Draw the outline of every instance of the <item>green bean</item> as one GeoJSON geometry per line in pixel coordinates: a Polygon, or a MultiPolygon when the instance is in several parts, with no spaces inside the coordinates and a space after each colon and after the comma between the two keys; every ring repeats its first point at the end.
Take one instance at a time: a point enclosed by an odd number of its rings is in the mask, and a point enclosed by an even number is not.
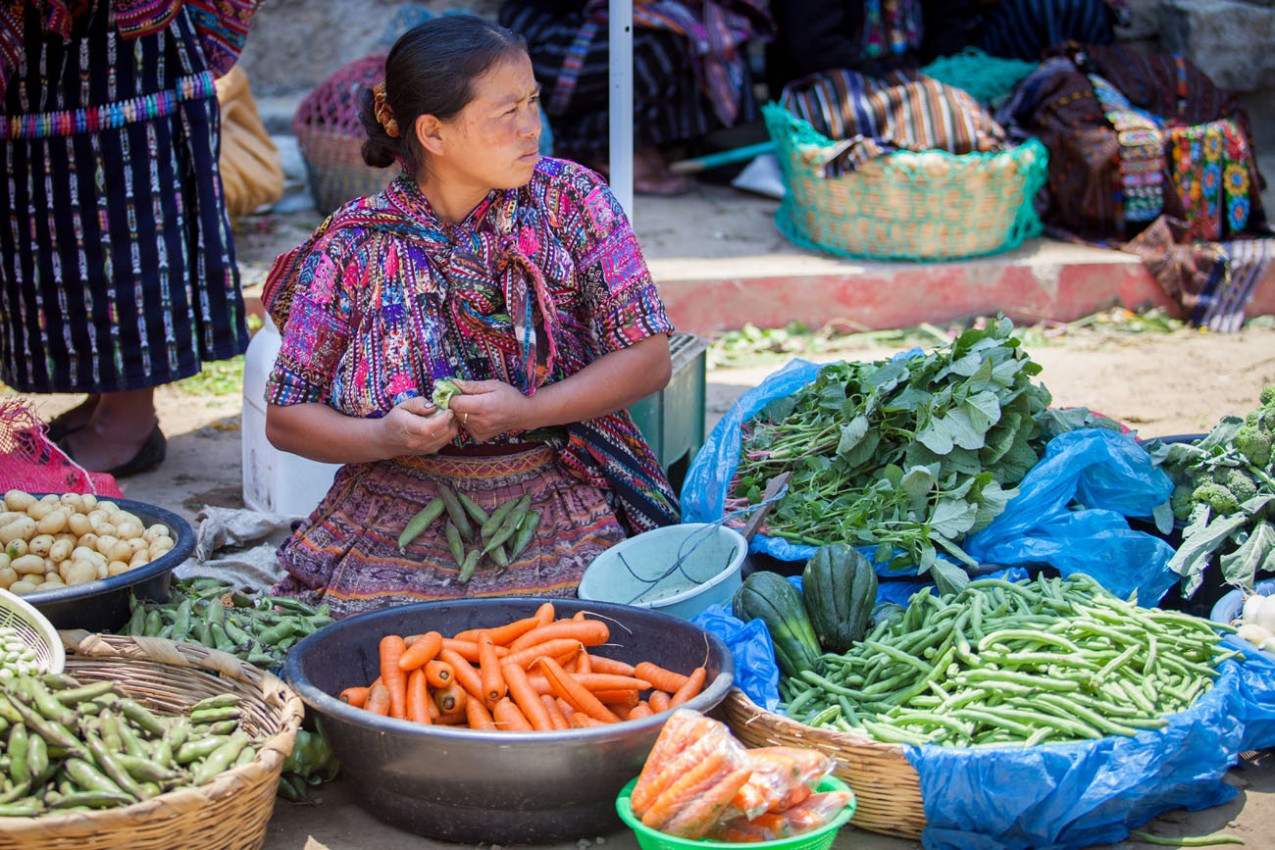
{"type": "Polygon", "coordinates": [[[440,495],[444,502],[445,509],[451,522],[455,527],[464,541],[469,542],[474,539],[474,531],[468,515],[455,494],[447,485],[443,484],[440,488],[440,495]]]}
{"type": "Polygon", "coordinates": [[[415,515],[410,519],[398,539],[398,548],[401,554],[406,552],[406,547],[428,528],[445,510],[445,504],[441,496],[433,499],[415,515]]]}

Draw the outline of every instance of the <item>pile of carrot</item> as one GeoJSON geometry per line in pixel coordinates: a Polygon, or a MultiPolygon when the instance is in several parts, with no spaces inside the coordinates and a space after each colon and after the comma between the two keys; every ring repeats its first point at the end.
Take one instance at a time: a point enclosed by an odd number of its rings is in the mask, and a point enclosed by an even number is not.
{"type": "Polygon", "coordinates": [[[351,685],[340,692],[339,699],[376,714],[432,725],[460,726],[487,731],[549,731],[588,727],[640,718],[683,705],[702,691],[708,672],[703,665],[684,675],[647,661],[632,665],[589,652],[611,639],[608,624],[581,613],[558,619],[552,602],[544,602],[532,616],[488,628],[469,629],[447,637],[436,631],[413,635],[386,635],[379,641],[379,675],[370,685],[351,685]]]}

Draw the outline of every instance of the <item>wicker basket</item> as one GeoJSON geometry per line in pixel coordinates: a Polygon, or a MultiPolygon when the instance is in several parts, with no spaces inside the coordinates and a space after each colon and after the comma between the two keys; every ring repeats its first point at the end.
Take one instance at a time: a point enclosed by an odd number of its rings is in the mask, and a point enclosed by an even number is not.
{"type": "Polygon", "coordinates": [[[919,839],[926,823],[918,774],[908,761],[901,745],[879,743],[861,736],[810,727],[760,708],[738,688],[732,688],[717,710],[737,738],[746,745],[752,748],[775,745],[799,746],[815,749],[831,757],[836,763],[834,775],[846,782],[857,796],[857,809],[850,825],[877,833],[909,839],[919,839]]]}
{"type": "Polygon", "coordinates": [[[386,52],[374,52],[344,65],[325,79],[301,101],[293,118],[293,128],[306,168],[310,189],[317,209],[325,215],[349,200],[379,192],[399,173],[397,168],[373,168],[365,163],[361,153],[366,134],[360,122],[359,113],[364,92],[383,80],[386,52]]]}
{"type": "Polygon", "coordinates": [[[230,691],[239,697],[243,724],[259,748],[254,762],[224,772],[203,786],[175,790],[126,807],[28,818],[0,818],[0,850],[174,850],[255,850],[263,845],[284,761],[291,752],[304,713],[300,698],[280,679],[214,649],[161,639],[61,632],[68,653],[65,671],[83,681],[114,680],[130,696],[160,713],[178,713],[202,698],[230,691]]]}
{"type": "Polygon", "coordinates": [[[39,671],[46,673],[59,673],[63,671],[65,660],[64,650],[55,627],[42,613],[29,603],[7,590],[0,589],[0,626],[12,628],[20,638],[35,654],[35,663],[39,671]]]}
{"type": "Polygon", "coordinates": [[[822,177],[819,170],[834,142],[783,108],[773,104],[765,107],[767,128],[775,145],[787,192],[774,218],[779,228],[792,242],[846,256],[877,259],[950,260],[1007,251],[1041,230],[1033,199],[1046,180],[1048,152],[1037,139],[1000,152],[956,155],[938,149],[919,153],[901,151],[878,157],[854,172],[833,177],[822,177]]]}

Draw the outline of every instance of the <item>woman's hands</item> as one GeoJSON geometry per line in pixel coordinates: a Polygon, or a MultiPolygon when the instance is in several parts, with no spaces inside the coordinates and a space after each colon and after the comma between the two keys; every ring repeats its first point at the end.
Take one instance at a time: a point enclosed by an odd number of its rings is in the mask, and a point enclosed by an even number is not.
{"type": "Polygon", "coordinates": [[[425,455],[434,453],[455,438],[458,432],[456,417],[450,411],[437,409],[428,398],[417,397],[399,403],[383,417],[375,419],[347,416],[322,403],[267,406],[266,436],[276,448],[318,461],[332,463],[365,463],[407,455],[425,455]]]}
{"type": "Polygon", "coordinates": [[[530,430],[534,425],[528,424],[533,402],[513,386],[498,380],[468,381],[456,379],[455,383],[461,389],[462,395],[453,396],[449,404],[449,412],[454,415],[456,423],[477,442],[483,442],[501,433],[513,430],[530,430]]]}
{"type": "Polygon", "coordinates": [[[384,438],[388,446],[400,448],[389,456],[433,454],[456,438],[458,431],[456,417],[451,410],[440,410],[428,398],[416,397],[397,404],[382,420],[387,428],[384,438]]]}

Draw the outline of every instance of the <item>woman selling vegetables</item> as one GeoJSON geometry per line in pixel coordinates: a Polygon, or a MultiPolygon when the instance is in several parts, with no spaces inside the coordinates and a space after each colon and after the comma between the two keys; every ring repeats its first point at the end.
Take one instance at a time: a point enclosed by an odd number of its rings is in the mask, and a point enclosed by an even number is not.
{"type": "Polygon", "coordinates": [[[677,501],[651,449],[623,408],[667,384],[672,371],[667,336],[672,330],[628,221],[601,177],[577,164],[538,156],[539,92],[525,48],[517,36],[474,15],[433,18],[401,36],[387,57],[385,83],[364,96],[365,161],[380,168],[399,161],[404,171],[383,193],[353,201],[336,211],[305,243],[277,260],[266,284],[265,302],[284,339],[267,387],[267,436],[275,446],[319,461],[345,463],[325,498],[278,552],[286,574],[275,592],[325,598],[337,616],[402,602],[470,596],[573,595],[583,570],[602,551],[630,534],[678,521],[677,501]]]}

